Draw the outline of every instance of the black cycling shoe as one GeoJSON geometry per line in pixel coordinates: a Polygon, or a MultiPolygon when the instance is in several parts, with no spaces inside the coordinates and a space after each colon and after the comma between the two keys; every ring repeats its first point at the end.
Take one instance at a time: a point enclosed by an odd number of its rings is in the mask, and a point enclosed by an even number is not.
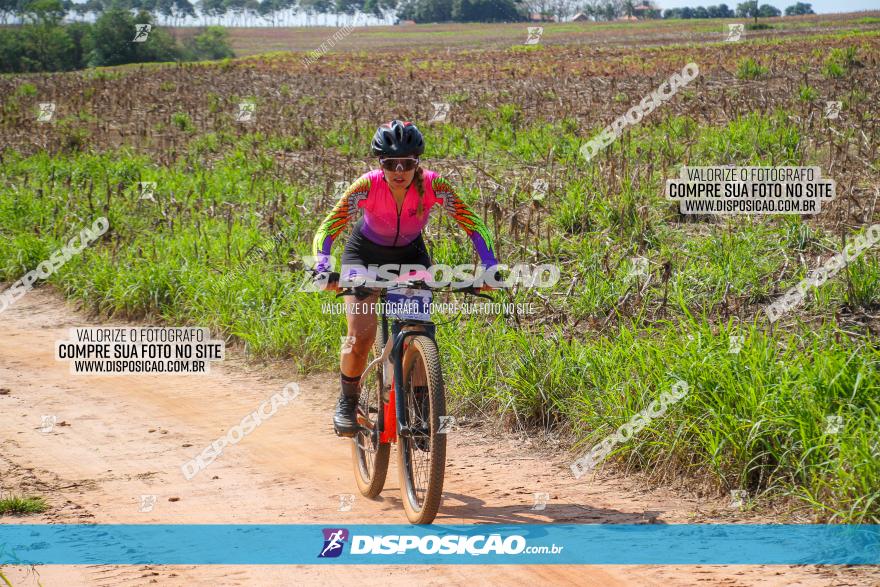
{"type": "Polygon", "coordinates": [[[335,432],[338,436],[349,437],[355,436],[359,428],[356,416],[356,410],[358,403],[358,396],[351,395],[340,394],[333,420],[335,432]]]}

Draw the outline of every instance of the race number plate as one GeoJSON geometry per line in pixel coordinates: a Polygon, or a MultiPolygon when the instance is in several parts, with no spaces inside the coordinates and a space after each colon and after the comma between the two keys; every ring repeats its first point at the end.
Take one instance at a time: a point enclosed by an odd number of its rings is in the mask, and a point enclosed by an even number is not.
{"type": "Polygon", "coordinates": [[[407,288],[395,288],[389,290],[386,299],[386,315],[398,320],[411,320],[430,321],[430,306],[432,298],[432,294],[430,290],[407,288]]]}

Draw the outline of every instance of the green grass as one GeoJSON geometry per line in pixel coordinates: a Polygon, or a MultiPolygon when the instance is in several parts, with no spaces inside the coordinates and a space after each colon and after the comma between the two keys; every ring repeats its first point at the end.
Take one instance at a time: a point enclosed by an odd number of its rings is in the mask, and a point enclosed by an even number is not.
{"type": "Polygon", "coordinates": [[[189,115],[182,112],[177,112],[171,115],[171,121],[174,126],[180,130],[186,132],[191,133],[195,131],[195,127],[189,115]]]}
{"type": "Polygon", "coordinates": [[[815,101],[818,97],[818,92],[813,88],[807,85],[802,84],[799,89],[799,100],[806,102],[811,102],[815,101]]]}
{"type": "Polygon", "coordinates": [[[545,47],[539,43],[535,44],[528,45],[524,44],[520,44],[511,46],[508,50],[513,53],[525,53],[542,51],[545,47]]]}
{"type": "Polygon", "coordinates": [[[737,77],[741,79],[747,79],[752,80],[757,79],[766,75],[768,71],[768,68],[759,64],[755,59],[748,57],[750,58],[745,58],[738,63],[737,73],[737,77]]]}
{"type": "MultiPolygon", "coordinates": [[[[866,505],[880,496],[876,483],[880,470],[877,454],[880,378],[877,368],[878,351],[867,345],[833,341],[833,328],[782,337],[770,337],[754,326],[712,325],[695,316],[687,321],[650,328],[623,327],[611,337],[592,341],[566,341],[561,332],[551,332],[541,340],[530,339],[513,329],[497,325],[492,337],[484,338],[478,359],[447,335],[440,343],[454,348],[453,360],[470,360],[470,367],[459,382],[485,409],[499,405],[501,413],[526,425],[564,422],[590,432],[579,443],[585,450],[601,441],[680,379],[688,383],[689,394],[662,418],[652,421],[644,431],[615,451],[625,463],[667,478],[678,472],[699,476],[710,470],[725,489],[746,489],[752,494],[775,490],[788,491],[804,499],[835,520],[878,521],[873,506],[866,505]],[[842,415],[845,427],[833,435],[826,431],[827,416],[842,415]],[[729,352],[732,334],[746,337],[739,354],[729,352]]],[[[476,335],[480,326],[462,325],[467,334],[476,335]]]]}
{"type": "Polygon", "coordinates": [[[0,515],[22,515],[42,513],[48,509],[48,505],[42,497],[20,497],[14,496],[0,499],[0,515]]]}
{"type": "Polygon", "coordinates": [[[823,74],[829,78],[840,78],[846,76],[849,71],[854,67],[860,65],[860,61],[858,55],[858,48],[854,46],[850,46],[845,48],[832,48],[829,55],[825,61],[823,67],[823,74]]]}
{"type": "MultiPolygon", "coordinates": [[[[540,213],[549,231],[515,239],[507,223],[495,228],[491,213],[485,216],[505,261],[556,262],[565,267],[565,280],[539,297],[520,290],[513,301],[536,303],[545,318],[520,324],[497,317],[439,318],[438,335],[453,413],[480,413],[510,424],[556,430],[584,450],[602,439],[682,378],[691,392],[629,442],[617,447],[613,460],[658,476],[696,475],[727,489],[798,497],[825,520],[880,522],[880,460],[872,457],[880,422],[880,352],[870,341],[836,324],[836,314],[876,307],[880,299],[880,267],[875,250],[809,296],[790,325],[769,330],[754,319],[761,306],[780,294],[771,284],[781,275],[783,288],[792,287],[814,267],[815,256],[840,249],[839,237],[792,216],[770,219],[728,218],[716,223],[681,223],[661,193],[664,180],[678,174],[678,165],[806,165],[814,163],[796,119],[783,112],[752,112],[713,126],[690,117],[656,112],[596,157],[601,161],[627,161],[637,173],[600,174],[577,153],[587,133],[570,120],[532,121],[513,103],[499,101],[497,107],[476,110],[469,127],[447,124],[434,126],[424,164],[437,157],[487,161],[500,170],[544,162],[552,146],[557,173],[540,213]],[[631,257],[647,257],[653,282],[639,289],[639,302],[618,303],[632,290],[631,257]],[[843,416],[846,426],[831,436],[825,430],[827,416],[843,416]],[[741,303],[746,318],[724,318],[719,309],[741,303]],[[730,336],[746,337],[740,353],[729,353],[730,336]],[[671,267],[668,282],[661,280],[665,264],[671,267]]],[[[325,194],[330,178],[316,177],[305,186],[283,178],[272,153],[282,145],[300,149],[314,128],[303,128],[303,136],[210,133],[191,140],[188,153],[165,168],[128,149],[25,157],[6,151],[0,179],[0,280],[12,281],[34,267],[99,214],[110,218],[111,231],[49,278],[66,295],[105,315],[202,326],[245,342],[252,356],[290,359],[303,372],[335,369],[344,320],[320,312],[332,296],[297,291],[315,227],[333,202],[325,194]],[[136,184],[156,180],[156,202],[138,201],[136,184]],[[280,232],[280,243],[254,255],[255,247],[280,232]]],[[[470,243],[449,220],[440,218],[426,231],[435,263],[470,262],[470,243]]],[[[357,153],[373,129],[326,126],[319,143],[340,153],[357,153]]],[[[528,180],[514,180],[493,197],[508,209],[533,207],[528,180]]],[[[480,199],[477,172],[463,165],[459,191],[468,203],[480,199]]]]}

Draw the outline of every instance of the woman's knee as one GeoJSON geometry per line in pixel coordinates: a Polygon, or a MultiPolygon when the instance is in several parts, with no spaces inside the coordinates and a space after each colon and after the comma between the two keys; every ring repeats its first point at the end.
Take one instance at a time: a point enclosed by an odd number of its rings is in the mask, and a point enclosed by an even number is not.
{"type": "Polygon", "coordinates": [[[359,355],[366,355],[374,341],[375,335],[375,330],[365,330],[363,329],[352,332],[350,329],[346,342],[351,351],[359,355]]]}
{"type": "Polygon", "coordinates": [[[346,341],[353,351],[359,354],[366,354],[375,339],[376,329],[375,319],[371,320],[360,320],[349,322],[346,341]]]}

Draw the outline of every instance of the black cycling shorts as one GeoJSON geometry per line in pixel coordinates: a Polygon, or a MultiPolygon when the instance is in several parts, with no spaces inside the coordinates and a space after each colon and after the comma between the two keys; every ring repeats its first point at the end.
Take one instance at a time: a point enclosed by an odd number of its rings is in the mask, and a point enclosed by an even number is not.
{"type": "MultiPolygon", "coordinates": [[[[413,241],[406,245],[394,247],[379,245],[366,238],[360,231],[363,222],[362,218],[354,228],[345,245],[341,259],[343,267],[340,273],[344,275],[349,272],[347,266],[368,267],[372,265],[380,266],[390,264],[418,264],[426,268],[430,267],[432,263],[421,234],[413,241]]],[[[392,271],[396,276],[400,271],[392,271]]],[[[361,276],[362,269],[356,273],[361,276]]]]}

